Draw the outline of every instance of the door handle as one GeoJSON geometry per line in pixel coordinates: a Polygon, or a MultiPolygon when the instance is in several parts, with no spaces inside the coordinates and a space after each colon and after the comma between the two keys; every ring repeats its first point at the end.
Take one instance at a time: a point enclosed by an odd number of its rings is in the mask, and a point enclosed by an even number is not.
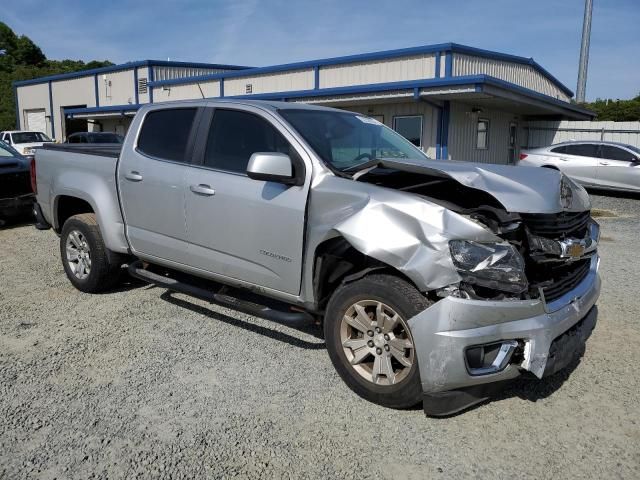
{"type": "Polygon", "coordinates": [[[605,165],[605,166],[610,164],[608,163],[610,162],[600,162],[600,165],[605,165]]]}
{"type": "Polygon", "coordinates": [[[124,175],[126,179],[134,182],[138,182],[142,181],[143,177],[136,171],[132,171],[124,175]]]}
{"type": "Polygon", "coordinates": [[[205,196],[211,196],[215,195],[215,190],[210,187],[209,185],[204,184],[200,184],[198,185],[192,185],[191,184],[190,189],[193,193],[205,196]]]}

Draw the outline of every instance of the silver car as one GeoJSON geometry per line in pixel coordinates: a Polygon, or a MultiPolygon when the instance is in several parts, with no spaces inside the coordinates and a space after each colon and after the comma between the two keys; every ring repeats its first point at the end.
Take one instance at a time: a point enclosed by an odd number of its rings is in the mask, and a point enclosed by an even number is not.
{"type": "Polygon", "coordinates": [[[614,142],[592,141],[571,141],[544,147],[522,151],[520,155],[519,166],[532,166],[552,168],[560,170],[573,179],[585,186],[624,191],[640,191],[640,149],[631,145],[614,142]]]}

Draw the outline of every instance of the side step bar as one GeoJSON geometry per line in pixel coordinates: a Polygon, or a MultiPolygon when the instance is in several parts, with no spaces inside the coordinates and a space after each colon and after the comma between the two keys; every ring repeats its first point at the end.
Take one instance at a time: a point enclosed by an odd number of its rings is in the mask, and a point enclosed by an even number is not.
{"type": "MultiPolygon", "coordinates": [[[[225,286],[217,293],[204,288],[169,277],[161,275],[145,269],[141,261],[136,261],[128,266],[128,271],[131,276],[166,289],[199,298],[232,309],[287,325],[296,326],[310,325],[314,323],[313,316],[305,312],[284,311],[268,307],[233,295],[223,293],[225,286]]],[[[243,293],[236,289],[236,293],[243,293]]]]}

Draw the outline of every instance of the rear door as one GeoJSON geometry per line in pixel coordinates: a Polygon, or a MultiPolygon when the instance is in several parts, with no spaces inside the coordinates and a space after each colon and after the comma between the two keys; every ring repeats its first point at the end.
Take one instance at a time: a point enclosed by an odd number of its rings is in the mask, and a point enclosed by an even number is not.
{"type": "Polygon", "coordinates": [[[557,149],[552,150],[558,155],[559,161],[555,164],[567,175],[581,183],[592,185],[597,183],[597,178],[596,171],[599,160],[599,147],[597,144],[585,143],[577,143],[563,146],[561,151],[557,149]]]}
{"type": "Polygon", "coordinates": [[[299,294],[300,287],[306,204],[310,180],[309,166],[305,167],[302,158],[305,154],[292,135],[257,108],[234,106],[233,108],[207,109],[211,118],[206,125],[204,118],[198,143],[202,149],[198,167],[192,166],[186,178],[187,189],[186,196],[187,227],[190,246],[189,264],[210,273],[292,294],[299,294]],[[297,168],[304,168],[307,173],[304,186],[288,186],[278,183],[250,179],[246,174],[248,161],[254,152],[279,152],[287,154],[299,163],[297,168]]]}
{"type": "Polygon", "coordinates": [[[136,254],[154,257],[180,263],[186,263],[188,246],[185,223],[185,177],[187,169],[185,164],[190,163],[196,126],[201,110],[195,107],[186,108],[156,109],[148,112],[143,120],[134,148],[123,148],[122,158],[119,163],[117,175],[127,235],[132,249],[136,254]]]}
{"type": "Polygon", "coordinates": [[[598,183],[603,186],[614,188],[640,190],[640,161],[639,156],[623,148],[611,145],[601,145],[601,157],[597,169],[598,183]]]}

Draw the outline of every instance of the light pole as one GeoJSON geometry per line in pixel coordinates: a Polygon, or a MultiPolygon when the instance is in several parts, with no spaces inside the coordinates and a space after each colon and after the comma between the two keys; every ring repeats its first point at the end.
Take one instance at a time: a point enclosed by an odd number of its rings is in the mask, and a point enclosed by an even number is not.
{"type": "Polygon", "coordinates": [[[589,57],[590,37],[592,16],[593,0],[585,0],[585,7],[583,23],[582,37],[580,55],[578,76],[576,96],[577,102],[585,102],[588,64],[589,57]]]}

